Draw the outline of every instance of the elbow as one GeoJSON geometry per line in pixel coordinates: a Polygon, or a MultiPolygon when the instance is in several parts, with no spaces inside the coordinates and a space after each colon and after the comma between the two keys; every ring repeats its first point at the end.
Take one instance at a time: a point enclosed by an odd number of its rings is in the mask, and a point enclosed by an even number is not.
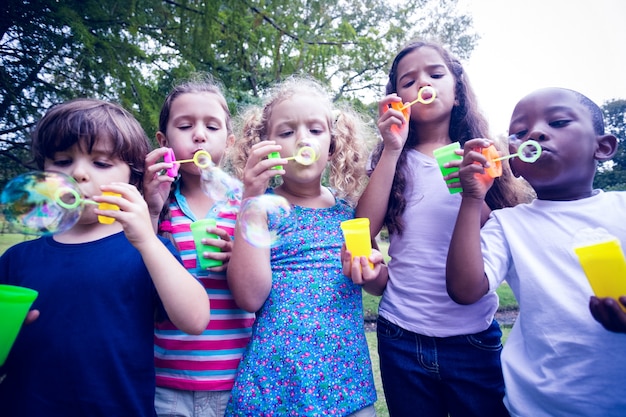
{"type": "Polygon", "coordinates": [[[210,321],[210,302],[207,296],[206,306],[196,309],[195,313],[192,317],[188,317],[184,325],[178,328],[188,334],[193,335],[199,335],[203,333],[206,329],[210,321]]]}
{"type": "Polygon", "coordinates": [[[479,292],[474,291],[470,288],[455,288],[453,285],[447,284],[446,288],[449,296],[455,303],[462,305],[468,305],[473,304],[482,298],[483,294],[479,292]]]}
{"type": "Polygon", "coordinates": [[[470,297],[468,297],[462,294],[458,294],[448,288],[448,294],[453,301],[458,304],[463,305],[469,305],[474,303],[477,301],[470,297]]]}
{"type": "Polygon", "coordinates": [[[256,313],[262,306],[265,300],[262,300],[260,303],[256,298],[246,297],[247,298],[241,297],[234,297],[236,303],[238,307],[247,312],[252,313],[256,313]]]}

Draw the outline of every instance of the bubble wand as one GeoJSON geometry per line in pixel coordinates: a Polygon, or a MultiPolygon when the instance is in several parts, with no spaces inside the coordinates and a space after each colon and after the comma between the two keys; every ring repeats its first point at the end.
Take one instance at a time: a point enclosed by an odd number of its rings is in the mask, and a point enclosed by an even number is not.
{"type": "Polygon", "coordinates": [[[436,96],[436,92],[434,88],[430,86],[424,86],[418,91],[418,95],[416,99],[407,103],[396,109],[402,111],[413,105],[417,103],[426,104],[430,104],[435,100],[436,96]],[[431,96],[425,99],[424,97],[424,93],[428,94],[431,96]]]}
{"type": "MultiPolygon", "coordinates": [[[[435,100],[436,96],[436,91],[433,87],[429,86],[425,86],[419,89],[417,98],[410,102],[404,103],[398,102],[394,102],[390,103],[390,107],[394,109],[402,112],[404,118],[408,123],[409,119],[409,115],[408,108],[417,103],[425,104],[426,105],[431,104],[435,100]],[[428,98],[424,98],[425,93],[430,96],[428,98]]],[[[397,126],[393,126],[392,129],[398,131],[397,126]]]]}
{"type": "Polygon", "coordinates": [[[175,154],[171,148],[168,148],[168,152],[163,156],[164,162],[173,164],[172,168],[168,168],[166,171],[168,176],[173,178],[177,176],[180,164],[189,162],[193,162],[197,166],[202,169],[208,168],[211,165],[212,161],[210,154],[204,150],[200,150],[195,153],[192,159],[176,160],[175,154]]]}
{"type": "MultiPolygon", "coordinates": [[[[97,205],[99,210],[115,210],[119,211],[119,206],[109,203],[101,202],[99,203],[82,197],[75,189],[68,187],[61,187],[55,192],[54,199],[58,205],[68,210],[73,210],[84,204],[88,204],[97,205]],[[65,201],[66,196],[69,196],[70,203],[65,201]]],[[[102,224],[111,224],[115,222],[114,218],[108,216],[98,215],[98,221],[102,224]]],[[[110,196],[121,197],[121,194],[107,191],[103,191],[102,196],[110,196]]]]}
{"type": "MultiPolygon", "coordinates": [[[[315,142],[315,146],[313,143],[302,143],[294,155],[283,159],[290,160],[294,160],[299,164],[305,166],[311,165],[319,159],[320,154],[319,147],[315,142]]],[[[269,154],[267,159],[280,158],[280,153],[276,151],[269,154]]],[[[283,169],[282,165],[278,165],[271,168],[277,170],[283,169]]]]}
{"type": "Polygon", "coordinates": [[[522,143],[519,147],[516,153],[500,157],[496,148],[492,145],[481,150],[481,152],[487,159],[490,165],[489,167],[485,168],[486,173],[493,179],[502,175],[502,168],[501,161],[512,158],[517,157],[524,162],[529,163],[533,163],[538,160],[541,155],[542,151],[541,145],[536,141],[532,140],[529,140],[522,143]]]}

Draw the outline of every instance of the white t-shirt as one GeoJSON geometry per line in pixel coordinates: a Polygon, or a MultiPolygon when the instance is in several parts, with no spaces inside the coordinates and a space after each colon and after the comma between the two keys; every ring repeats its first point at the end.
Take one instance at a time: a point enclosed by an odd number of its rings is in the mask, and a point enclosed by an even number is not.
{"type": "Polygon", "coordinates": [[[575,234],[583,228],[604,228],[626,245],[626,192],[599,192],[592,197],[573,201],[554,201],[536,200],[532,203],[495,211],[481,231],[483,256],[491,293],[506,277],[520,306],[520,313],[503,350],[502,359],[506,390],[505,403],[512,416],[552,417],[559,416],[624,416],[626,412],[626,335],[609,332],[593,319],[588,307],[589,298],[593,293],[573,250],[575,234]]]}
{"type": "Polygon", "coordinates": [[[408,180],[404,193],[408,202],[403,217],[405,228],[402,235],[391,235],[388,254],[392,257],[389,263],[389,280],[379,307],[379,314],[396,325],[415,333],[435,337],[444,337],[477,333],[489,327],[498,305],[498,298],[495,293],[487,295],[473,305],[461,305],[454,302],[447,294],[445,276],[446,261],[451,237],[461,200],[460,194],[450,194],[435,159],[412,149],[407,155],[408,180]]]}

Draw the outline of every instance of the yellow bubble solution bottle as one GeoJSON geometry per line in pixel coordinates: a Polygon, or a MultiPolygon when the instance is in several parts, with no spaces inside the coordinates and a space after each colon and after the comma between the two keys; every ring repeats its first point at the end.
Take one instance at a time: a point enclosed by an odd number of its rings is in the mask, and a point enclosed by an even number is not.
{"type": "MultiPolygon", "coordinates": [[[[603,229],[584,229],[576,234],[576,243],[574,250],[585,273],[595,295],[602,298],[609,297],[617,299],[621,296],[626,295],[626,262],[619,240],[603,229]]],[[[625,307],[618,303],[625,312],[625,307]]]]}

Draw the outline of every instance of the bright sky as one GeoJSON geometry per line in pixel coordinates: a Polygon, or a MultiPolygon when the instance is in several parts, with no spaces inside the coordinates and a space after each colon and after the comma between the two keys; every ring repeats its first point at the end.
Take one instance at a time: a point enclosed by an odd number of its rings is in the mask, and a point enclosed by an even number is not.
{"type": "Polygon", "coordinates": [[[469,61],[464,64],[482,109],[488,117],[492,133],[496,135],[507,131],[510,116],[517,101],[533,90],[544,87],[564,87],[576,90],[584,94],[601,106],[607,101],[613,99],[626,99],[626,0],[460,0],[460,6],[473,16],[475,30],[481,37],[469,61]]]}

